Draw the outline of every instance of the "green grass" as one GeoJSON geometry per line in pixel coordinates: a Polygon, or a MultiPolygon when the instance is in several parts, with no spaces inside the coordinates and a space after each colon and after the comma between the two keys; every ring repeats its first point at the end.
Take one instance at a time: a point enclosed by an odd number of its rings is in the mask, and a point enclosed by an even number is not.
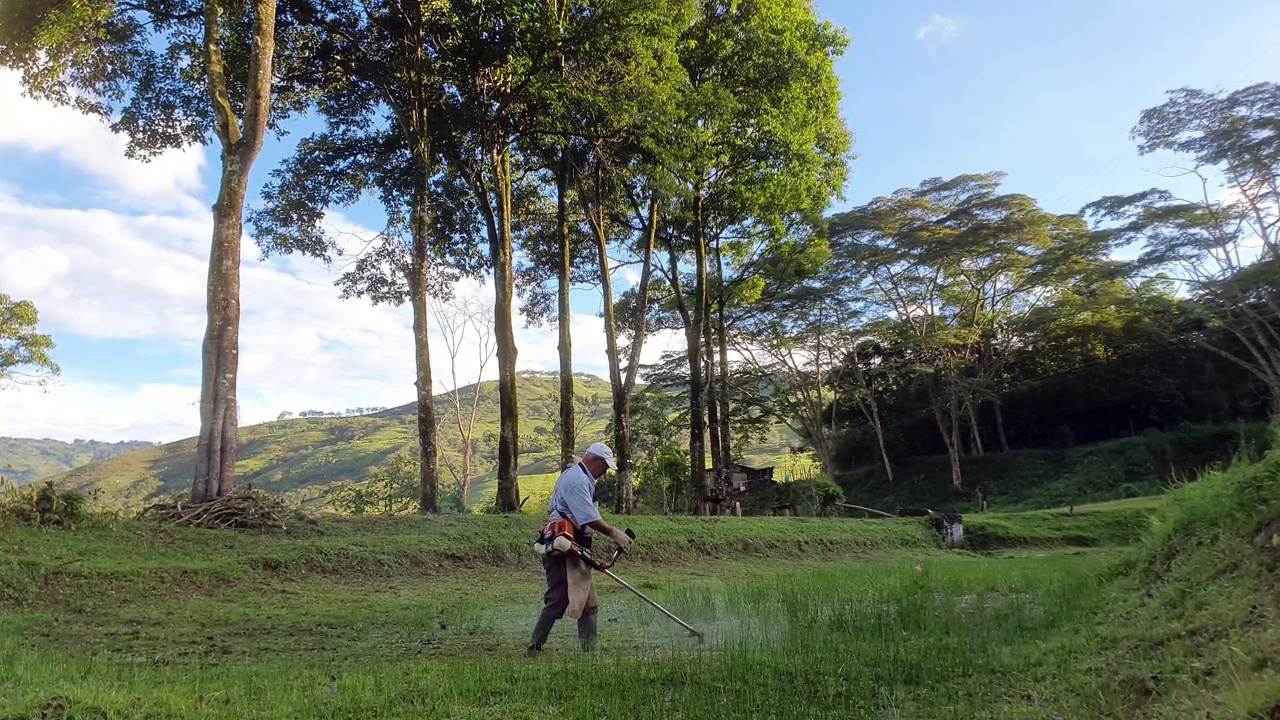
{"type": "Polygon", "coordinates": [[[1216,717],[1280,718],[1280,451],[1272,450],[1259,464],[1239,464],[1174,492],[1167,511],[1159,515],[1137,551],[1120,570],[1116,594],[1121,599],[1103,642],[1119,650],[1114,665],[1121,670],[1115,679],[1135,696],[1137,705],[1166,708],[1170,716],[1196,717],[1218,705],[1216,717]]]}
{"type": "Polygon", "coordinates": [[[1189,486],[1168,497],[1077,508],[1073,517],[1058,511],[965,517],[969,536],[1000,539],[978,552],[945,551],[924,521],[775,518],[628,518],[640,539],[616,571],[707,634],[705,646],[692,646],[678,627],[605,578],[596,576],[602,602],[599,653],[585,656],[574,648],[572,621],[559,622],[547,655],[532,661],[520,656],[540,603],[541,576],[528,544],[539,519],[527,516],[456,516],[329,520],[276,533],[230,533],[161,527],[129,521],[63,531],[0,527],[0,718],[376,717],[395,718],[1053,718],[1249,718],[1280,702],[1276,581],[1280,526],[1279,457],[1189,486]]]}
{"type": "Polygon", "coordinates": [[[979,681],[982,674],[1019,674],[1025,693],[1052,686],[1057,673],[1070,670],[1071,648],[1082,644],[1065,632],[1080,627],[1086,606],[1075,601],[1090,581],[1090,563],[1081,560],[1045,574],[1037,562],[1015,560],[984,570],[927,553],[876,563],[788,567],[734,560],[713,577],[688,568],[656,570],[631,568],[627,577],[708,632],[708,644],[700,650],[685,643],[678,628],[615,588],[602,586],[601,643],[597,657],[581,657],[571,646],[572,623],[560,623],[547,656],[531,662],[518,656],[538,607],[539,577],[531,570],[512,576],[476,573],[433,584],[426,598],[422,582],[408,579],[385,583],[374,594],[345,582],[264,583],[249,594],[225,589],[196,597],[159,598],[142,606],[118,603],[100,608],[89,618],[28,611],[5,616],[6,637],[25,637],[27,642],[0,644],[5,681],[0,681],[0,717],[36,717],[40,706],[61,703],[77,717],[537,717],[550,713],[565,717],[877,717],[894,707],[905,717],[1036,716],[1008,703],[1006,688],[979,681]]]}
{"type": "Polygon", "coordinates": [[[1066,546],[1094,547],[1130,545],[1140,540],[1150,531],[1153,521],[1168,504],[1167,496],[1148,497],[1049,510],[1012,513],[971,514],[964,516],[966,539],[974,549],[994,549],[1008,547],[1043,547],[1066,546]]]}

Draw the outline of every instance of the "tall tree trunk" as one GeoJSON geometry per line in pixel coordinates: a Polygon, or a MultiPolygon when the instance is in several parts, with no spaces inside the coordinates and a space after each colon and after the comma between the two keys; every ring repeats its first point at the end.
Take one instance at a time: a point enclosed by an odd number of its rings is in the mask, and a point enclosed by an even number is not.
{"type": "Polygon", "coordinates": [[[428,297],[429,247],[432,225],[428,203],[429,159],[424,149],[419,148],[415,162],[414,195],[411,212],[412,252],[412,263],[410,275],[410,295],[412,308],[417,392],[417,426],[419,446],[419,511],[425,514],[439,512],[437,427],[434,404],[432,371],[430,354],[428,297]]]}
{"type": "Polygon", "coordinates": [[[559,166],[556,179],[557,201],[557,232],[558,254],[557,279],[558,291],[559,411],[561,434],[561,469],[571,466],[576,450],[573,365],[572,361],[570,287],[571,258],[568,223],[568,175],[570,167],[567,146],[561,146],[560,151],[559,166]]]}
{"type": "Polygon", "coordinates": [[[692,322],[686,333],[690,359],[690,435],[691,439],[690,458],[694,491],[698,498],[698,514],[709,515],[710,479],[706,472],[706,451],[705,447],[707,395],[701,360],[703,325],[708,319],[706,313],[708,305],[707,270],[707,248],[703,215],[704,201],[702,188],[700,184],[695,190],[693,201],[694,248],[695,258],[695,283],[692,322]]]}
{"type": "MultiPolygon", "coordinates": [[[[604,329],[606,341],[606,350],[612,398],[612,406],[615,449],[625,444],[626,432],[624,417],[627,407],[627,395],[622,373],[617,335],[608,248],[608,235],[602,208],[594,216],[589,206],[586,213],[596,239],[603,303],[604,329]]],[[[621,513],[627,503],[621,491],[615,505],[616,510],[621,513]]],[[[597,192],[597,208],[600,208],[600,186],[599,169],[597,168],[596,188],[597,192]]],[[[619,473],[623,470],[620,462],[619,473]]]]}
{"type": "Polygon", "coordinates": [[[1009,452],[1010,448],[1006,433],[1002,411],[1002,404],[998,394],[992,401],[996,423],[998,437],[1002,452],[1009,452]]]}
{"type": "MultiPolygon", "coordinates": [[[[558,264],[557,269],[558,297],[559,411],[561,433],[561,470],[572,464],[576,450],[576,431],[571,338],[570,278],[571,262],[568,222],[568,190],[570,166],[568,137],[563,137],[559,152],[559,161],[556,175],[558,264]]],[[[565,32],[567,0],[555,0],[555,10],[558,24],[559,52],[555,69],[563,79],[567,68],[563,43],[565,32]]]]}
{"type": "Polygon", "coordinates": [[[889,455],[884,428],[874,390],[869,379],[854,359],[852,364],[859,388],[866,391],[866,399],[864,400],[855,395],[855,399],[864,415],[873,428],[888,482],[892,483],[894,479],[892,463],[889,455]]]}
{"type": "Polygon", "coordinates": [[[472,442],[470,437],[464,437],[463,448],[463,473],[461,493],[461,500],[464,508],[468,507],[473,470],[473,449],[472,442]]]}
{"type": "Polygon", "coordinates": [[[705,371],[704,380],[705,384],[708,430],[708,437],[713,473],[718,482],[723,482],[726,460],[722,452],[719,392],[713,338],[714,317],[707,306],[703,314],[703,343],[705,371]]]}
{"type": "Polygon", "coordinates": [[[942,401],[938,396],[932,380],[930,379],[927,384],[928,395],[934,418],[947,450],[951,468],[953,487],[961,488],[961,473],[959,441],[960,441],[958,425],[953,412],[949,422],[942,401]]]}
{"type": "Polygon", "coordinates": [[[214,207],[214,227],[208,275],[207,302],[207,322],[202,351],[202,386],[200,406],[201,427],[197,445],[197,461],[192,497],[193,502],[201,502],[227,495],[235,485],[235,469],[238,452],[237,382],[238,372],[238,339],[240,315],[240,273],[243,206],[247,190],[247,179],[235,157],[228,157],[224,154],[220,193],[214,207]]]}
{"type": "Polygon", "coordinates": [[[419,448],[419,509],[421,513],[435,513],[439,512],[438,491],[438,462],[435,412],[429,342],[429,328],[427,308],[426,253],[414,245],[414,266],[410,288],[413,317],[417,396],[417,424],[419,448]]]}
{"type": "Polygon", "coordinates": [[[982,440],[980,427],[976,410],[976,403],[971,400],[965,403],[969,413],[971,434],[974,445],[974,453],[980,457],[985,454],[985,449],[982,440]]]}
{"type": "Polygon", "coordinates": [[[872,423],[877,439],[878,446],[888,482],[892,484],[894,479],[893,465],[888,450],[885,434],[878,410],[878,404],[873,397],[870,401],[870,405],[872,417],[872,423]]]}
{"type": "Polygon", "coordinates": [[[668,256],[674,297],[684,325],[689,371],[689,387],[690,421],[689,450],[691,475],[689,488],[694,504],[692,510],[698,514],[706,514],[705,498],[707,494],[705,466],[706,461],[704,400],[701,355],[701,336],[694,311],[687,300],[680,279],[678,259],[673,247],[668,245],[668,256]]]}
{"type": "Polygon", "coordinates": [[[221,45],[222,1],[207,0],[204,7],[203,43],[206,86],[215,121],[215,133],[221,144],[221,173],[219,191],[213,210],[213,228],[207,284],[207,320],[202,346],[202,372],[200,406],[200,427],[192,492],[192,500],[198,502],[224,496],[234,487],[238,445],[238,413],[237,394],[240,308],[240,270],[244,204],[250,171],[261,150],[270,112],[276,16],[275,0],[253,0],[252,49],[244,106],[243,128],[235,115],[228,90],[221,45]]]}
{"type": "Polygon", "coordinates": [[[961,425],[959,412],[954,399],[954,394],[950,393],[951,397],[949,416],[950,420],[951,442],[951,458],[952,480],[954,487],[960,488],[962,484],[961,471],[961,457],[963,453],[963,444],[961,434],[961,425]]]}
{"type": "Polygon", "coordinates": [[[634,461],[631,450],[631,400],[638,375],[641,355],[648,328],[647,317],[649,302],[649,285],[652,275],[658,223],[658,206],[656,197],[650,200],[649,214],[642,257],[642,266],[637,303],[637,316],[631,334],[632,339],[620,405],[615,401],[615,448],[618,458],[618,502],[615,511],[624,514],[634,513],[634,461]]]}
{"type": "Polygon", "coordinates": [[[501,512],[518,512],[520,503],[518,481],[518,408],[516,392],[516,368],[517,350],[514,338],[514,316],[513,307],[514,283],[512,221],[512,180],[509,149],[505,147],[492,153],[499,214],[496,234],[490,247],[495,285],[495,325],[496,347],[499,370],[499,399],[500,421],[497,472],[496,508],[501,512]]]}
{"type": "Polygon", "coordinates": [[[716,330],[719,355],[717,370],[719,377],[719,392],[718,396],[721,455],[725,466],[734,461],[730,416],[731,410],[729,392],[729,368],[727,347],[726,292],[720,242],[717,237],[716,257],[718,293],[716,330]]]}

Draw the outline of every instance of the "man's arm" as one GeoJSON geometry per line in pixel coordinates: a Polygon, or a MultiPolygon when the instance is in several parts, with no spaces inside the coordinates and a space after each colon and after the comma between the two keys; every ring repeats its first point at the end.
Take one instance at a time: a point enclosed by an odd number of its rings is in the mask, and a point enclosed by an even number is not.
{"type": "Polygon", "coordinates": [[[592,488],[585,483],[574,483],[572,487],[566,489],[565,499],[574,518],[578,522],[608,536],[624,550],[630,545],[630,539],[619,529],[612,527],[602,518],[592,498],[592,488]],[[585,523],[581,521],[588,518],[585,523]]]}
{"type": "Polygon", "coordinates": [[[628,550],[631,540],[623,531],[611,526],[601,518],[586,524],[595,530],[604,534],[612,539],[623,551],[628,550]]]}

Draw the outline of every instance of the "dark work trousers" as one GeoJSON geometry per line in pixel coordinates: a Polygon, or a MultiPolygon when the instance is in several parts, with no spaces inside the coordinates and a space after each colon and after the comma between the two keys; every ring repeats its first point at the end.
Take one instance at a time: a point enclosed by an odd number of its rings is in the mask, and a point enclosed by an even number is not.
{"type": "MultiPolygon", "coordinates": [[[[529,648],[530,652],[539,652],[545,644],[556,621],[563,617],[569,605],[569,597],[565,557],[543,558],[543,563],[546,575],[547,589],[544,595],[544,605],[536,622],[529,648]]],[[[584,650],[591,650],[594,646],[597,629],[597,608],[587,608],[577,621],[579,642],[584,650]]]]}

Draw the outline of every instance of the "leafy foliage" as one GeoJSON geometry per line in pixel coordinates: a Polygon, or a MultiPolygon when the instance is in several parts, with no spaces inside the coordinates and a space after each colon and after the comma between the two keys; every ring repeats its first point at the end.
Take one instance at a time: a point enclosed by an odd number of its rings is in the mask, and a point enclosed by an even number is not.
{"type": "Polygon", "coordinates": [[[8,294],[0,293],[0,389],[10,386],[23,385],[45,386],[52,377],[60,374],[60,369],[48,353],[56,346],[49,335],[37,333],[38,312],[33,303],[23,300],[13,300],[8,294]]]}
{"type": "Polygon", "coordinates": [[[0,498],[0,526],[12,524],[33,526],[70,528],[86,519],[90,513],[90,498],[88,494],[72,489],[60,490],[53,481],[20,487],[9,481],[2,481],[0,486],[5,492],[0,498]]]}
{"type": "Polygon", "coordinates": [[[411,453],[399,452],[380,464],[370,469],[363,481],[342,483],[333,491],[328,500],[328,504],[342,512],[352,515],[380,514],[385,515],[401,514],[413,510],[418,499],[418,461],[411,453]]]}

